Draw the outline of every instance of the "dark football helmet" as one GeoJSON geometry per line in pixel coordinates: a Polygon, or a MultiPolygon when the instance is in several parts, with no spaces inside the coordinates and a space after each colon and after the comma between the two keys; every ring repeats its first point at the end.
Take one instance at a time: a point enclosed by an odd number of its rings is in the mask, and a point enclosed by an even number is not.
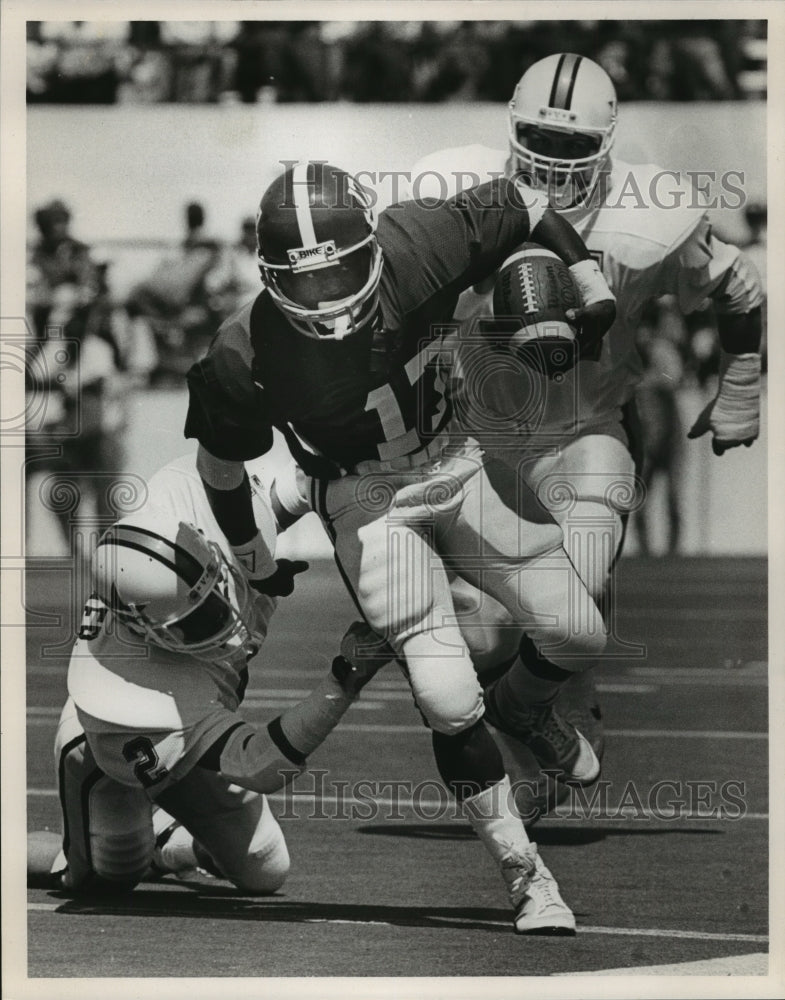
{"type": "Polygon", "coordinates": [[[348,172],[320,161],[302,161],[289,168],[272,183],[262,198],[256,222],[259,266],[267,291],[293,327],[306,335],[320,339],[342,339],[365,326],[376,312],[382,267],[382,252],[375,235],[376,225],[370,196],[348,172]]]}

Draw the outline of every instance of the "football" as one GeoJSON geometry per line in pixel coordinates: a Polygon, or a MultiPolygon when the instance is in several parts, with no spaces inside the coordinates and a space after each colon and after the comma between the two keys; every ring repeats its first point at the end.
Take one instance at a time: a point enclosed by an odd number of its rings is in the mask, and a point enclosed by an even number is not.
{"type": "Polygon", "coordinates": [[[580,307],[580,297],[568,267],[555,253],[535,243],[525,243],[505,260],[496,277],[493,296],[494,331],[517,356],[530,367],[553,379],[560,380],[563,373],[573,367],[577,361],[576,331],[566,318],[566,310],[580,307]]]}

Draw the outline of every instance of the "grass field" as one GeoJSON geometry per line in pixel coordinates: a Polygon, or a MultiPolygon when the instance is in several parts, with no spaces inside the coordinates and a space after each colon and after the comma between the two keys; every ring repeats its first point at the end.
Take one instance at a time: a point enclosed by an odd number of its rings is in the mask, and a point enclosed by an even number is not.
{"type": "MultiPolygon", "coordinates": [[[[310,764],[320,772],[297,780],[294,795],[273,797],[294,863],[288,884],[272,898],[248,898],[215,878],[144,885],[120,903],[102,904],[69,901],[52,891],[28,892],[28,956],[30,977],[543,976],[622,969],[672,973],[765,974],[768,948],[768,802],[766,562],[754,559],[626,559],[619,566],[617,636],[626,642],[645,644],[645,656],[611,659],[598,670],[609,740],[603,776],[604,816],[568,815],[544,820],[535,829],[537,841],[580,925],[575,939],[514,937],[502,881],[466,822],[454,816],[437,784],[429,743],[402,677],[390,666],[378,676],[310,764]],[[358,780],[428,782],[413,794],[411,784],[402,788],[392,810],[388,790],[375,807],[355,793],[358,780]]],[[[254,722],[270,719],[323,673],[353,612],[331,563],[318,563],[301,579],[295,596],[283,602],[262,654],[252,670],[245,714],[254,722]]],[[[60,828],[51,750],[57,714],[65,696],[66,647],[55,648],[66,639],[69,623],[42,625],[36,612],[58,610],[65,580],[55,572],[32,572],[28,578],[28,829],[60,828]]]]}

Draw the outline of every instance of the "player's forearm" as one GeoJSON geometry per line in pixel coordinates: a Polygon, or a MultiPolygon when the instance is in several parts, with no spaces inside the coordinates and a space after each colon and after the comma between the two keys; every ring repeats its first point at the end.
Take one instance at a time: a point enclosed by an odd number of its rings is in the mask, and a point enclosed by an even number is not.
{"type": "Polygon", "coordinates": [[[354,698],[344,690],[331,672],[307,697],[275,719],[263,730],[243,722],[227,732],[204,756],[200,762],[202,766],[219,771],[225,777],[242,787],[268,794],[291,782],[305,767],[307,757],[320,745],[342,718],[354,698]]]}
{"type": "Polygon", "coordinates": [[[762,310],[760,306],[745,313],[738,314],[730,313],[717,313],[717,320],[718,335],[721,347],[727,354],[736,355],[760,353],[762,334],[762,310]]]}
{"type": "Polygon", "coordinates": [[[202,480],[209,503],[218,524],[231,545],[241,545],[249,541],[255,534],[257,530],[253,513],[250,484],[243,463],[227,461],[215,458],[200,444],[197,456],[197,469],[202,480]]]}
{"type": "MultiPolygon", "coordinates": [[[[753,263],[743,252],[739,252],[721,280],[710,294],[716,312],[719,341],[725,353],[735,355],[759,353],[762,336],[762,306],[764,295],[759,275],[753,263]]],[[[715,238],[714,245],[720,245],[715,238]]]]}
{"type": "Polygon", "coordinates": [[[254,516],[250,483],[243,463],[217,459],[200,444],[197,456],[197,466],[209,503],[217,522],[230,544],[235,555],[252,579],[267,579],[276,572],[276,563],[256,524],[254,516]]]}
{"type": "Polygon", "coordinates": [[[555,253],[569,266],[585,260],[591,260],[590,254],[582,238],[572,226],[561,216],[552,209],[548,208],[531,229],[529,239],[541,245],[555,253]]]}

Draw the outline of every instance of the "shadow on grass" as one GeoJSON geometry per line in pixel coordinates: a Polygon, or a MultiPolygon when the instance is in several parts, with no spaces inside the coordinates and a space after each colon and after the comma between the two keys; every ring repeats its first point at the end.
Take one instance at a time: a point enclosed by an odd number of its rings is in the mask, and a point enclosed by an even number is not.
{"type": "MultiPolygon", "coordinates": [[[[254,897],[245,896],[225,883],[216,881],[214,885],[184,882],[172,883],[173,890],[184,888],[197,891],[167,891],[170,887],[162,884],[153,888],[138,888],[124,897],[65,899],[55,912],[66,915],[215,919],[285,923],[314,923],[333,922],[365,924],[383,924],[406,927],[448,928],[512,933],[511,913],[508,909],[465,906],[450,907],[373,905],[344,903],[325,903],[309,901],[287,901],[284,896],[254,897]]],[[[54,901],[62,897],[62,893],[50,892],[48,897],[54,901]]]]}
{"type": "MultiPolygon", "coordinates": [[[[550,823],[540,824],[529,830],[530,837],[539,844],[556,846],[585,845],[612,838],[685,834],[689,835],[718,836],[725,835],[722,830],[682,826],[664,827],[645,826],[642,820],[639,827],[626,826],[622,828],[550,823]]],[[[475,839],[476,835],[469,824],[424,824],[390,823],[361,826],[356,831],[360,834],[418,839],[457,840],[475,839]]]]}

